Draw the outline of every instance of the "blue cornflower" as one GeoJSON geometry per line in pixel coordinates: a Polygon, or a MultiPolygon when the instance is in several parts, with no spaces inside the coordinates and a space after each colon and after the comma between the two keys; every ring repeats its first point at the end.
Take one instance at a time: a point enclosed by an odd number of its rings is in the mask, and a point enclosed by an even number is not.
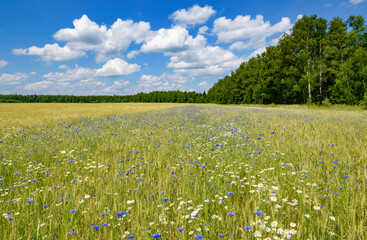
{"type": "Polygon", "coordinates": [[[96,225],[98,226],[93,226],[94,229],[97,230],[100,228],[100,225],[96,225]]]}
{"type": "Polygon", "coordinates": [[[233,213],[228,213],[227,216],[232,217],[236,214],[233,213]]]}
{"type": "Polygon", "coordinates": [[[71,213],[75,213],[76,211],[76,209],[74,209],[70,210],[71,213]]]}
{"type": "Polygon", "coordinates": [[[255,211],[254,214],[258,216],[263,215],[265,214],[261,211],[255,211]]]}
{"type": "Polygon", "coordinates": [[[126,211],[122,211],[118,213],[117,211],[116,215],[118,217],[120,217],[126,214],[126,211]]]}
{"type": "Polygon", "coordinates": [[[227,195],[230,196],[234,195],[234,193],[232,192],[228,192],[227,195]]]}
{"type": "Polygon", "coordinates": [[[47,205],[42,206],[45,208],[48,208],[50,206],[46,204],[47,205]]]}
{"type": "Polygon", "coordinates": [[[103,227],[108,226],[108,225],[109,224],[106,223],[102,224],[103,227]]]}
{"type": "Polygon", "coordinates": [[[72,231],[71,233],[70,231],[70,235],[75,235],[76,233],[76,231],[72,231]]]}
{"type": "Polygon", "coordinates": [[[161,234],[159,233],[155,233],[151,236],[155,239],[161,238],[161,234]]]}
{"type": "Polygon", "coordinates": [[[63,201],[65,200],[65,197],[61,197],[60,200],[63,201]]]}
{"type": "Polygon", "coordinates": [[[224,237],[224,234],[219,234],[220,239],[221,238],[224,237]]]}
{"type": "Polygon", "coordinates": [[[136,235],[133,235],[129,236],[129,239],[133,239],[135,236],[136,235]]]}
{"type": "Polygon", "coordinates": [[[163,197],[162,202],[166,202],[170,199],[168,198],[164,198],[163,197]]]}
{"type": "Polygon", "coordinates": [[[34,199],[33,201],[33,198],[31,198],[27,200],[27,203],[33,203],[34,199]]]}
{"type": "Polygon", "coordinates": [[[194,238],[199,239],[203,239],[203,235],[199,234],[197,235],[195,235],[194,238]]]}
{"type": "Polygon", "coordinates": [[[253,227],[247,226],[243,228],[245,229],[243,230],[251,230],[252,228],[253,227]]]}
{"type": "Polygon", "coordinates": [[[177,230],[181,232],[185,230],[185,228],[183,227],[179,227],[177,230]]]}

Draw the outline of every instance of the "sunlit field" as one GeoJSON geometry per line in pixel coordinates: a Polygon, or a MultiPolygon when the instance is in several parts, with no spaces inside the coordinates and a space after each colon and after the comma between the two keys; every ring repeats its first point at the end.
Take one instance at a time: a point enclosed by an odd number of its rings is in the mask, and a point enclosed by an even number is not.
{"type": "MultiPolygon", "coordinates": [[[[30,111],[8,124],[3,124],[0,134],[0,197],[1,205],[0,235],[4,239],[228,239],[367,239],[367,111],[342,111],[307,109],[250,108],[239,106],[183,106],[147,112],[122,114],[118,109],[90,104],[96,108],[76,110],[71,113],[50,106],[51,120],[44,121],[44,112],[37,119],[30,115],[37,113],[30,111]],[[82,111],[89,111],[97,114],[79,116],[82,111]]],[[[1,115],[1,122],[12,117],[10,109],[7,115],[1,115]]]]}
{"type": "Polygon", "coordinates": [[[151,111],[164,109],[177,106],[182,106],[186,104],[172,103],[100,103],[96,104],[86,103],[13,103],[15,104],[0,103],[0,127],[5,126],[22,126],[34,124],[37,125],[51,122],[58,119],[65,118],[79,117],[80,116],[89,117],[112,114],[121,114],[141,112],[151,111]]]}

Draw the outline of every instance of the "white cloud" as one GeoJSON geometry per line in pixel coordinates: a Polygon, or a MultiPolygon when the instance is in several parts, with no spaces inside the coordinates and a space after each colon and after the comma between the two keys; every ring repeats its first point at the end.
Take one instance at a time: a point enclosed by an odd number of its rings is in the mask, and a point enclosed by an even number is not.
{"type": "Polygon", "coordinates": [[[302,14],[298,14],[296,20],[298,20],[304,17],[303,16],[302,14]]]}
{"type": "Polygon", "coordinates": [[[205,23],[210,17],[216,13],[216,11],[210,6],[201,7],[198,5],[193,5],[192,7],[187,10],[185,9],[178,10],[173,13],[170,17],[176,24],[183,26],[191,25],[192,26],[205,23]]]}
{"type": "Polygon", "coordinates": [[[75,60],[86,55],[84,54],[86,53],[81,51],[72,49],[68,46],[61,47],[56,43],[52,44],[47,44],[43,47],[39,47],[33,46],[29,48],[25,49],[15,49],[11,52],[16,55],[31,55],[38,56],[40,57],[42,61],[48,62],[59,61],[70,61],[75,60]]]}
{"type": "Polygon", "coordinates": [[[114,81],[113,85],[104,89],[104,92],[109,93],[115,93],[120,92],[125,89],[124,88],[130,84],[130,82],[128,81],[121,80],[119,81],[114,81]]]}
{"type": "Polygon", "coordinates": [[[55,82],[49,81],[42,81],[38,82],[32,83],[25,85],[24,89],[27,90],[34,90],[47,89],[55,85],[55,82]]]}
{"type": "Polygon", "coordinates": [[[217,35],[218,39],[218,43],[230,43],[234,42],[230,47],[230,49],[253,49],[265,46],[267,38],[277,33],[282,33],[290,29],[292,25],[289,18],[283,17],[281,21],[272,26],[269,22],[264,22],[262,15],[257,15],[255,19],[251,19],[250,15],[243,16],[239,14],[234,20],[228,19],[224,17],[219,18],[214,21],[214,25],[213,32],[217,35]]]}
{"type": "Polygon", "coordinates": [[[10,74],[4,73],[0,75],[0,85],[15,85],[19,84],[23,81],[29,78],[30,75],[34,75],[35,73],[33,72],[29,74],[21,73],[10,74]]]}
{"type": "Polygon", "coordinates": [[[150,23],[141,21],[142,22],[135,23],[131,20],[125,20],[117,19],[109,29],[104,25],[100,25],[90,20],[85,14],[79,19],[75,19],[73,22],[74,28],[68,28],[60,30],[54,34],[54,38],[59,41],[66,41],[68,46],[74,49],[81,50],[92,50],[97,52],[97,58],[104,59],[105,55],[112,54],[117,54],[126,51],[132,42],[141,43],[150,33],[150,23]]]}
{"type": "Polygon", "coordinates": [[[350,3],[356,5],[361,3],[365,1],[366,0],[349,0],[350,3]]]}
{"type": "Polygon", "coordinates": [[[68,69],[68,66],[64,64],[60,65],[59,64],[58,69],[68,69]]]}
{"type": "Polygon", "coordinates": [[[165,29],[163,28],[154,33],[151,37],[147,39],[143,46],[141,48],[141,52],[175,52],[183,50],[188,45],[187,41],[189,37],[189,32],[185,28],[178,26],[173,27],[175,28],[169,29],[165,29]]]}
{"type": "Polygon", "coordinates": [[[134,90],[135,93],[140,92],[163,91],[183,90],[187,90],[186,89],[184,85],[188,80],[188,78],[179,74],[171,74],[163,73],[163,74],[159,76],[151,75],[142,75],[139,81],[138,80],[138,85],[134,90]]]}
{"type": "Polygon", "coordinates": [[[210,29],[206,26],[203,26],[199,28],[198,33],[199,34],[204,35],[208,33],[206,32],[210,29]]]}
{"type": "Polygon", "coordinates": [[[229,71],[237,68],[243,60],[239,58],[230,51],[222,48],[218,46],[206,46],[205,39],[200,39],[204,37],[200,36],[194,39],[187,50],[183,51],[177,53],[167,54],[166,55],[170,56],[170,63],[166,66],[169,68],[173,68],[176,73],[181,73],[186,74],[192,76],[218,76],[225,73],[229,71]]]}
{"type": "Polygon", "coordinates": [[[104,64],[102,68],[97,70],[96,72],[98,77],[110,77],[127,75],[140,71],[140,66],[136,64],[130,64],[123,60],[119,58],[109,60],[106,64],[104,64]]]}
{"type": "Polygon", "coordinates": [[[127,55],[127,58],[130,59],[137,57],[140,53],[140,51],[134,50],[130,51],[127,55]]]}
{"type": "Polygon", "coordinates": [[[127,75],[131,74],[135,72],[140,71],[140,66],[136,64],[130,64],[123,60],[118,58],[110,60],[102,66],[103,67],[98,69],[94,69],[79,67],[77,64],[74,69],[69,69],[65,72],[58,72],[50,73],[43,75],[46,79],[61,82],[66,82],[82,80],[98,77],[111,77],[127,75]]]}
{"type": "Polygon", "coordinates": [[[0,69],[8,65],[8,62],[4,60],[0,60],[0,69]]]}
{"type": "Polygon", "coordinates": [[[131,43],[134,42],[139,44],[151,34],[150,29],[150,24],[147,22],[142,22],[135,23],[131,20],[125,20],[117,19],[110,28],[104,25],[100,25],[90,20],[85,14],[79,19],[75,19],[73,22],[74,28],[66,28],[58,30],[53,36],[55,40],[67,42],[64,47],[60,47],[58,43],[51,44],[47,44],[43,47],[38,47],[34,46],[24,49],[14,49],[12,54],[21,55],[32,55],[39,56],[44,62],[61,61],[69,61],[77,59],[84,56],[87,51],[94,51],[96,54],[96,61],[102,61],[107,60],[110,55],[119,55],[129,48],[131,43]]]}

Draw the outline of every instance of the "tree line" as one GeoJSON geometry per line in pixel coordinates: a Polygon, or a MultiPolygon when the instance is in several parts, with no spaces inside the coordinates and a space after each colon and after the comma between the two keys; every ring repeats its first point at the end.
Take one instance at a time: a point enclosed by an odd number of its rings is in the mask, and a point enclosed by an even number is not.
{"type": "Polygon", "coordinates": [[[313,14],[311,17],[305,16],[298,20],[290,31],[281,37],[277,46],[267,47],[265,52],[242,63],[238,69],[217,82],[208,92],[208,101],[223,104],[253,103],[268,104],[272,103],[279,104],[332,103],[343,104],[358,104],[366,101],[367,75],[367,32],[364,18],[360,16],[351,16],[345,21],[338,17],[333,18],[330,22],[313,14]]]}
{"type": "Polygon", "coordinates": [[[16,94],[10,95],[0,95],[0,102],[7,103],[102,103],[125,102],[150,102],[161,103],[165,102],[170,103],[205,103],[207,98],[206,97],[206,93],[189,92],[175,91],[155,91],[148,93],[139,93],[134,95],[122,96],[94,96],[96,95],[88,96],[58,95],[20,95],[16,94]]]}

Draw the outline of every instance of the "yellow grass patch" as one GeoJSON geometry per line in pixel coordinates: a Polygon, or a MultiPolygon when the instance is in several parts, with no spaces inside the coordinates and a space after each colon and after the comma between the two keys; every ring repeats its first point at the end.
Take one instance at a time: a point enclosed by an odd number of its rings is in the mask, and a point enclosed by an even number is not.
{"type": "Polygon", "coordinates": [[[84,116],[89,117],[112,114],[121,114],[143,112],[158,110],[161,110],[174,107],[187,105],[188,104],[172,103],[101,103],[97,104],[89,103],[14,103],[10,104],[6,103],[0,103],[0,128],[8,125],[15,126],[49,123],[51,121],[64,118],[84,116]]]}

